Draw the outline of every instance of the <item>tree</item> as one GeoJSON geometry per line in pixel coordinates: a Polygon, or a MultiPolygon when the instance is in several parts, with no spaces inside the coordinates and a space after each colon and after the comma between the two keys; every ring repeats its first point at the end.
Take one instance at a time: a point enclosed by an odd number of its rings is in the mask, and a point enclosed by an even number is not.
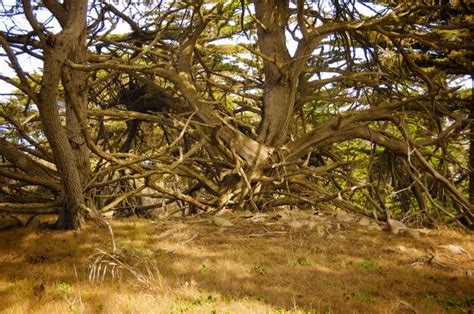
{"type": "MultiPolygon", "coordinates": [[[[79,172],[89,159],[87,148],[74,156],[82,156],[69,165],[77,172],[77,186],[94,200],[88,207],[96,205],[103,211],[125,209],[144,210],[159,206],[141,204],[144,189],[149,188],[167,204],[176,201],[189,205],[190,209],[211,212],[225,208],[244,208],[264,210],[280,206],[327,208],[337,207],[383,218],[391,215],[425,219],[447,219],[472,228],[472,205],[467,197],[468,187],[463,179],[471,166],[465,157],[468,129],[469,100],[465,91],[450,87],[446,82],[463,73],[448,72],[438,56],[447,54],[449,64],[461,55],[468,60],[472,43],[458,40],[466,33],[470,7],[456,8],[444,3],[438,13],[433,13],[440,5],[429,2],[408,2],[395,6],[385,2],[349,1],[278,1],[266,0],[248,4],[244,1],[129,3],[120,9],[110,4],[91,2],[87,35],[84,24],[73,33],[82,42],[74,50],[68,40],[66,50],[56,58],[64,89],[69,125],[76,125],[73,144],[86,143],[91,152],[92,174],[79,172]],[[449,22],[449,33],[443,31],[445,14],[457,13],[457,20],[449,22]],[[124,29],[126,24],[130,32],[111,32],[114,27],[124,29]],[[86,94],[89,102],[88,119],[86,115],[86,94]]],[[[40,31],[34,28],[39,41],[27,41],[28,36],[3,32],[3,46],[13,63],[15,50],[32,54],[38,48],[45,49],[45,65],[42,83],[53,82],[57,89],[59,79],[46,70],[48,56],[40,31]]],[[[51,116],[40,107],[44,131],[55,157],[59,176],[64,179],[65,166],[55,151],[60,148],[44,118],[51,116]]],[[[36,103],[47,99],[30,97],[28,80],[17,71],[21,82],[15,84],[36,103]]],[[[61,23],[58,2],[45,0],[44,5],[61,23]]],[[[72,208],[86,208],[83,195],[72,208]]],[[[49,89],[41,84],[40,95],[49,89]]],[[[65,199],[72,194],[65,188],[65,199]]]]}
{"type": "Polygon", "coordinates": [[[55,34],[48,31],[33,14],[33,9],[30,1],[23,1],[23,12],[25,17],[32,29],[33,34],[29,33],[25,36],[17,36],[9,34],[0,34],[0,40],[3,48],[20,81],[17,85],[38,107],[42,128],[50,146],[62,187],[56,191],[63,194],[60,198],[62,202],[58,223],[58,227],[66,229],[76,229],[80,226],[85,205],[81,177],[81,170],[88,167],[87,154],[79,148],[73,148],[73,144],[79,147],[84,143],[73,142],[81,138],[78,120],[84,117],[87,109],[84,102],[87,93],[85,75],[65,68],[64,63],[68,58],[77,62],[84,62],[85,48],[84,44],[87,6],[87,0],[82,1],[66,1],[62,4],[55,1],[44,1],[45,6],[58,21],[61,26],[61,31],[55,34]],[[34,48],[40,48],[43,60],[43,71],[39,91],[35,90],[17,59],[7,40],[21,42],[32,37],[39,39],[34,44],[34,48]],[[65,102],[67,107],[67,126],[72,133],[69,137],[66,133],[66,129],[62,126],[59,111],[59,85],[61,81],[64,87],[65,102]],[[74,107],[76,112],[72,113],[74,107]]]}

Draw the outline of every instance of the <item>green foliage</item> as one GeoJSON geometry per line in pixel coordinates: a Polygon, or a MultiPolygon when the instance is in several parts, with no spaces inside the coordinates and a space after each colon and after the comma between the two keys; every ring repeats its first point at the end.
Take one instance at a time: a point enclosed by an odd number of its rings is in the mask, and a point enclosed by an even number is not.
{"type": "Polygon", "coordinates": [[[194,302],[194,304],[199,305],[208,305],[216,303],[218,301],[218,297],[214,295],[211,294],[199,293],[194,302]]]}
{"type": "Polygon", "coordinates": [[[309,258],[302,256],[304,257],[299,257],[298,259],[294,260],[289,260],[289,264],[292,265],[306,266],[310,266],[311,264],[311,260],[309,258]]]}
{"type": "Polygon", "coordinates": [[[204,264],[202,264],[199,271],[204,274],[210,272],[211,270],[208,265],[204,264]]]}
{"type": "Polygon", "coordinates": [[[153,255],[153,252],[149,249],[142,246],[135,245],[131,244],[124,244],[118,246],[119,249],[126,261],[133,262],[137,262],[142,261],[149,258],[153,255]]]}
{"type": "Polygon", "coordinates": [[[72,286],[70,284],[63,282],[62,282],[57,285],[57,290],[61,295],[65,295],[70,293],[72,289],[72,286]]]}
{"type": "Polygon", "coordinates": [[[378,264],[374,261],[369,259],[363,259],[357,264],[361,267],[367,269],[375,268],[377,265],[378,264]]]}

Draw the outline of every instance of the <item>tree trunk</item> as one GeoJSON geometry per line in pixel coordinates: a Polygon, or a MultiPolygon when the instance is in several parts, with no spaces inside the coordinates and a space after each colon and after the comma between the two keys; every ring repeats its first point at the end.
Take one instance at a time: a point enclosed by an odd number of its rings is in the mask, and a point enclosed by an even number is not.
{"type": "Polygon", "coordinates": [[[256,17],[260,23],[258,23],[257,32],[259,39],[259,46],[261,53],[265,54],[264,67],[265,81],[263,95],[263,115],[259,131],[259,141],[263,142],[265,145],[276,146],[283,144],[286,140],[293,110],[295,99],[295,91],[294,84],[288,75],[290,56],[286,46],[285,29],[286,21],[288,14],[288,5],[287,1],[272,0],[255,1],[256,17]]]}
{"type": "MultiPolygon", "coordinates": [[[[87,121],[87,99],[88,95],[87,80],[87,73],[82,71],[75,70],[64,66],[62,73],[62,81],[65,91],[66,119],[66,126],[68,133],[68,138],[73,151],[75,164],[79,171],[81,183],[84,187],[90,177],[90,151],[86,144],[86,141],[82,131],[84,126],[83,122],[87,121]]],[[[87,61],[86,34],[85,30],[83,30],[77,42],[72,49],[68,57],[69,60],[79,64],[87,61]]]]}
{"type": "Polygon", "coordinates": [[[274,146],[278,146],[282,145],[286,142],[293,113],[295,98],[294,88],[286,84],[277,83],[272,86],[265,87],[263,103],[263,116],[259,131],[259,138],[265,145],[274,146]]]}
{"type": "Polygon", "coordinates": [[[81,213],[81,209],[84,204],[84,200],[79,172],[75,164],[75,159],[73,150],[66,134],[65,130],[61,124],[57,103],[58,99],[58,87],[62,63],[64,62],[57,51],[45,51],[45,58],[43,78],[43,82],[40,93],[40,107],[39,105],[40,118],[44,131],[54,155],[55,160],[64,190],[64,207],[60,209],[57,227],[63,229],[78,229],[81,225],[82,220],[81,213]]]}
{"type": "Polygon", "coordinates": [[[289,12],[288,1],[273,0],[255,1],[256,16],[259,21],[257,31],[260,51],[265,55],[264,66],[265,82],[263,88],[263,114],[261,124],[259,130],[259,140],[266,145],[273,146],[279,146],[284,144],[287,139],[290,123],[292,118],[296,95],[297,79],[290,74],[292,66],[290,56],[286,44],[285,28],[289,12]]]}
{"type": "Polygon", "coordinates": [[[49,35],[43,43],[44,47],[44,58],[43,77],[40,91],[39,104],[40,119],[47,139],[53,152],[55,161],[64,191],[64,203],[59,212],[59,218],[56,226],[61,229],[79,229],[83,221],[83,210],[85,206],[80,171],[76,164],[75,152],[61,123],[58,104],[59,85],[66,57],[70,54],[85,27],[86,18],[87,0],[81,0],[68,3],[67,21],[63,22],[63,29],[58,35],[49,35]]]}

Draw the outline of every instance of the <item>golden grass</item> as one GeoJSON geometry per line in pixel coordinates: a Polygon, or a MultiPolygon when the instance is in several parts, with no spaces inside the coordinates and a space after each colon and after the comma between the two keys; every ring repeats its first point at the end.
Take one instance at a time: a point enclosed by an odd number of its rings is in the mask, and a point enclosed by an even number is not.
{"type": "Polygon", "coordinates": [[[336,229],[337,223],[329,221],[330,231],[340,236],[330,240],[314,231],[291,231],[284,223],[268,221],[260,225],[234,216],[234,226],[224,229],[215,226],[205,219],[174,220],[155,223],[139,219],[112,221],[121,261],[147,277],[147,266],[155,276],[146,284],[142,284],[126,270],[122,270],[120,278],[113,279],[108,272],[104,279],[93,282],[88,281],[90,261],[89,257],[101,249],[111,252],[111,244],[107,231],[90,225],[80,232],[32,231],[20,230],[0,233],[0,312],[5,313],[269,313],[413,313],[467,313],[474,304],[474,279],[465,276],[465,270],[474,269],[474,262],[466,255],[449,256],[438,255],[435,263],[427,262],[428,252],[443,244],[459,244],[474,257],[474,245],[471,235],[449,230],[435,230],[429,236],[416,240],[394,236],[382,231],[369,231],[355,224],[336,229]]]}

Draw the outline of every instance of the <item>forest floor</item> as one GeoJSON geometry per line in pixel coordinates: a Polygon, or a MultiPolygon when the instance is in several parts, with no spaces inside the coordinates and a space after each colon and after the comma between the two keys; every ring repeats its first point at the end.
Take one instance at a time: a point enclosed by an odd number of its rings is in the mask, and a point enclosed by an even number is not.
{"type": "Polygon", "coordinates": [[[116,253],[113,253],[112,242],[107,229],[90,223],[81,232],[37,231],[21,229],[0,232],[0,313],[301,313],[473,313],[474,303],[474,235],[445,228],[425,230],[419,239],[391,234],[373,222],[368,225],[356,217],[339,219],[336,215],[311,215],[300,212],[297,216],[287,217],[283,214],[252,215],[238,214],[226,216],[224,222],[203,218],[175,218],[158,221],[139,219],[109,220],[115,234],[116,253]]]}

